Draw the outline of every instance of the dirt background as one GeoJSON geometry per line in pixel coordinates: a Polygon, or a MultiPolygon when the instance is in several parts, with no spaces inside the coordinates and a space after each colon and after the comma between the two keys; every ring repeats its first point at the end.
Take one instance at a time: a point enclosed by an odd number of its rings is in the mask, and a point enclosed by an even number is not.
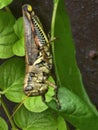
{"type": "MultiPolygon", "coordinates": [[[[76,51],[76,56],[78,65],[82,74],[83,80],[84,85],[90,98],[94,105],[98,108],[98,0],[65,0],[65,4],[68,12],[71,23],[72,29],[73,38],[75,43],[76,51]]],[[[51,19],[52,9],[52,0],[40,0],[40,3],[39,0],[14,0],[10,7],[15,17],[17,18],[21,16],[22,16],[21,10],[21,6],[26,3],[28,3],[32,5],[40,18],[44,26],[46,32],[48,33],[50,28],[51,19]]],[[[0,109],[0,113],[2,113],[1,111],[0,109]]],[[[72,127],[71,130],[73,129],[72,127]]]]}
{"type": "Polygon", "coordinates": [[[80,0],[66,0],[66,4],[67,10],[68,11],[71,22],[72,27],[73,37],[75,42],[76,50],[77,61],[83,77],[83,81],[88,94],[91,100],[96,106],[98,109],[98,0],[82,0],[80,3],[80,0]]]}

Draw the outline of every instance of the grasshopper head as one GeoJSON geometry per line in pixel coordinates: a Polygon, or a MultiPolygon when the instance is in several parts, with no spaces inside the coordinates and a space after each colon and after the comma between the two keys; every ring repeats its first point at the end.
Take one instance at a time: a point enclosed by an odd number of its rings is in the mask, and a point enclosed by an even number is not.
{"type": "Polygon", "coordinates": [[[22,6],[23,11],[27,13],[29,13],[33,15],[34,15],[34,12],[32,6],[28,4],[26,4],[22,6]]]}

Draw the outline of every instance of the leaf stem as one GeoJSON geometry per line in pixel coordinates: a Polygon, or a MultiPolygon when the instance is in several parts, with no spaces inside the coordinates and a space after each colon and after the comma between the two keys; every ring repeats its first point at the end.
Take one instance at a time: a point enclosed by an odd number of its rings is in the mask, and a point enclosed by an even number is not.
{"type": "Polygon", "coordinates": [[[55,21],[56,14],[58,5],[59,0],[53,0],[54,4],[53,12],[52,16],[51,29],[51,37],[53,38],[54,37],[54,33],[55,21]]]}
{"type": "Polygon", "coordinates": [[[8,118],[12,128],[12,130],[18,130],[15,125],[13,121],[10,117],[10,114],[6,105],[3,99],[1,97],[1,104],[4,110],[4,111],[6,114],[8,118]]]}
{"type": "Polygon", "coordinates": [[[12,14],[12,13],[9,7],[6,6],[5,9],[6,11],[12,14]]]}

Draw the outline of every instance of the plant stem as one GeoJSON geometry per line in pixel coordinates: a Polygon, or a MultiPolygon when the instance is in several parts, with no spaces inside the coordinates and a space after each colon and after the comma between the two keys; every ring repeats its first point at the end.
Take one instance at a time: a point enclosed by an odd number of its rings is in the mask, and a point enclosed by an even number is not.
{"type": "Polygon", "coordinates": [[[9,7],[6,6],[5,9],[6,11],[12,14],[11,9],[10,11],[9,7]]]}
{"type": "Polygon", "coordinates": [[[15,125],[13,121],[10,117],[11,117],[7,107],[3,99],[1,97],[1,104],[8,118],[10,123],[13,130],[18,130],[15,125]]]}
{"type": "Polygon", "coordinates": [[[58,7],[59,0],[53,0],[54,5],[53,10],[52,18],[51,29],[51,37],[53,38],[54,37],[54,33],[55,23],[55,19],[57,11],[57,7],[58,7]]]}

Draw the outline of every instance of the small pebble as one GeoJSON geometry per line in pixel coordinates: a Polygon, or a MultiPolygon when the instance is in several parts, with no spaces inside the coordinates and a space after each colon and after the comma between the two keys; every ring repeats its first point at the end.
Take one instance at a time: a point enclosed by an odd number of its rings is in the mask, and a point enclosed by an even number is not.
{"type": "Polygon", "coordinates": [[[98,52],[95,50],[90,50],[89,52],[89,56],[91,59],[95,59],[98,55],[98,52]]]}

